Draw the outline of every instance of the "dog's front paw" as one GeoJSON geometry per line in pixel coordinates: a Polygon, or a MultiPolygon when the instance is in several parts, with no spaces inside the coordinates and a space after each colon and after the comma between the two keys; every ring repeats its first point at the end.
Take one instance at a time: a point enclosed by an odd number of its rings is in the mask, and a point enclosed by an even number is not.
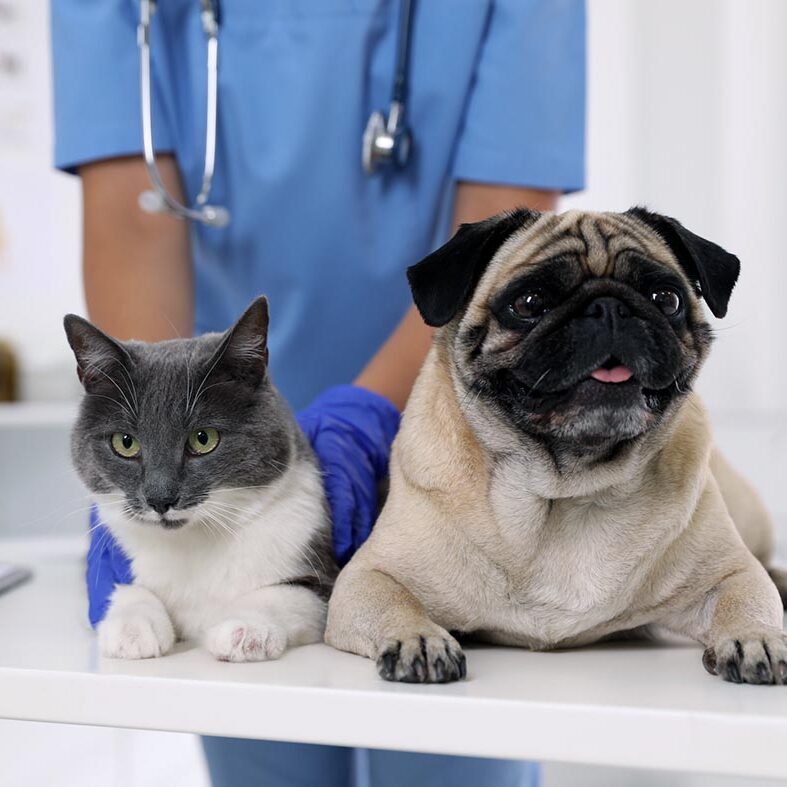
{"type": "Polygon", "coordinates": [[[703,663],[707,671],[728,681],[736,683],[767,684],[787,685],[787,642],[783,634],[766,632],[721,640],[706,649],[703,655],[703,663]]]}
{"type": "Polygon", "coordinates": [[[222,661],[238,662],[261,661],[277,659],[283,654],[287,646],[287,632],[279,625],[256,622],[252,623],[237,619],[223,621],[209,629],[205,637],[205,646],[214,657],[222,661]]]}
{"type": "Polygon", "coordinates": [[[466,661],[464,653],[458,643],[449,634],[437,635],[431,634],[388,641],[383,648],[377,662],[378,673],[384,680],[414,683],[445,683],[460,680],[466,678],[466,661]]]}
{"type": "Polygon", "coordinates": [[[148,612],[124,613],[114,615],[110,613],[98,628],[98,636],[100,652],[105,657],[123,659],[141,659],[158,657],[164,655],[171,650],[175,643],[175,633],[169,617],[162,611],[152,609],[148,612]]]}

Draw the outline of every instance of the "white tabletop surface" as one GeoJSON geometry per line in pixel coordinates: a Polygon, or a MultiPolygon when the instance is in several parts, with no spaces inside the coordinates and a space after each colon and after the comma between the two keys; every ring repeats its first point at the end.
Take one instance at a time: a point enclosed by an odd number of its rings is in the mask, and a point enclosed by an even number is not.
{"type": "Polygon", "coordinates": [[[27,563],[36,571],[32,582],[0,596],[0,718],[74,723],[484,756],[511,757],[787,778],[787,687],[734,686],[704,673],[697,646],[605,645],[576,651],[533,653],[515,649],[480,647],[468,648],[469,680],[445,686],[419,686],[385,683],[377,677],[373,662],[318,645],[288,651],[280,661],[254,664],[220,664],[200,649],[182,644],[172,656],[138,662],[106,661],[97,655],[94,636],[86,624],[80,541],[47,539],[38,542],[0,541],[0,559],[27,563]]]}

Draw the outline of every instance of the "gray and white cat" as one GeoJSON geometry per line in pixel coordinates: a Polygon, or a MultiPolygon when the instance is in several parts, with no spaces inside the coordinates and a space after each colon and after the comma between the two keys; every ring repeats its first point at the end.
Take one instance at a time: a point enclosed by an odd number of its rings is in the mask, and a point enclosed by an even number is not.
{"type": "Polygon", "coordinates": [[[328,595],[337,570],[331,550],[330,523],[318,464],[309,444],[269,377],[267,342],[268,310],[266,298],[258,298],[227,333],[153,343],[115,341],[75,314],[65,317],[66,335],[77,359],[78,373],[86,392],[72,436],[72,455],[78,473],[95,498],[101,518],[132,561],[134,584],[117,587],[98,633],[101,651],[107,657],[144,658],[165,655],[178,639],[198,639],[218,660],[253,661],[277,658],[289,647],[322,641],[328,595]]]}

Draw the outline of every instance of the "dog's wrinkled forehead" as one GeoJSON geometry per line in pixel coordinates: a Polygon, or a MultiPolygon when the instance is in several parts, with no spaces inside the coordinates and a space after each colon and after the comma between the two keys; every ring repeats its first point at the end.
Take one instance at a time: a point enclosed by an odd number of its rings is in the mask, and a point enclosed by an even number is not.
{"type": "Polygon", "coordinates": [[[560,215],[550,214],[542,215],[533,223],[513,233],[499,248],[480,280],[468,307],[468,316],[484,308],[494,294],[513,280],[539,265],[554,259],[571,259],[579,279],[614,277],[624,271],[626,256],[632,253],[669,267],[690,284],[683,270],[667,244],[656,232],[630,216],[623,214],[571,211],[560,215]]]}
{"type": "Polygon", "coordinates": [[[620,275],[617,267],[635,254],[672,269],[704,299],[715,316],[723,317],[739,272],[739,259],[717,245],[691,232],[674,219],[638,207],[623,213],[599,213],[572,211],[562,214],[543,214],[525,209],[499,215],[474,224],[463,224],[451,240],[407,271],[415,304],[427,324],[437,327],[447,324],[466,311],[468,305],[482,303],[501,282],[513,280],[521,270],[547,260],[569,255],[580,264],[582,279],[620,275]]]}

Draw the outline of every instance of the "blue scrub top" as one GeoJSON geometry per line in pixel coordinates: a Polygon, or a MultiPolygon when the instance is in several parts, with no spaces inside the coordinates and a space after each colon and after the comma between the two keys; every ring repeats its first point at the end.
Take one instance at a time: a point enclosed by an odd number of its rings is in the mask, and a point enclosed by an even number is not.
{"type": "MultiPolygon", "coordinates": [[[[255,294],[268,294],[271,307],[270,354],[274,380],[296,408],[329,385],[351,381],[395,327],[410,303],[404,270],[445,239],[454,183],[462,180],[567,191],[581,188],[584,181],[585,58],[584,0],[422,0],[414,6],[408,120],[414,135],[414,152],[406,170],[368,177],[361,167],[361,136],[371,110],[388,109],[400,4],[393,0],[223,0],[220,32],[217,164],[211,203],[228,206],[233,221],[223,230],[193,224],[191,237],[195,275],[197,332],[223,330],[235,320],[255,294]]],[[[55,84],[56,166],[71,172],[87,161],[142,153],[136,32],[138,0],[53,0],[51,7],[55,84]]],[[[205,45],[196,0],[160,0],[153,22],[154,137],[157,150],[175,152],[189,200],[199,191],[205,138],[205,45]]]]}

